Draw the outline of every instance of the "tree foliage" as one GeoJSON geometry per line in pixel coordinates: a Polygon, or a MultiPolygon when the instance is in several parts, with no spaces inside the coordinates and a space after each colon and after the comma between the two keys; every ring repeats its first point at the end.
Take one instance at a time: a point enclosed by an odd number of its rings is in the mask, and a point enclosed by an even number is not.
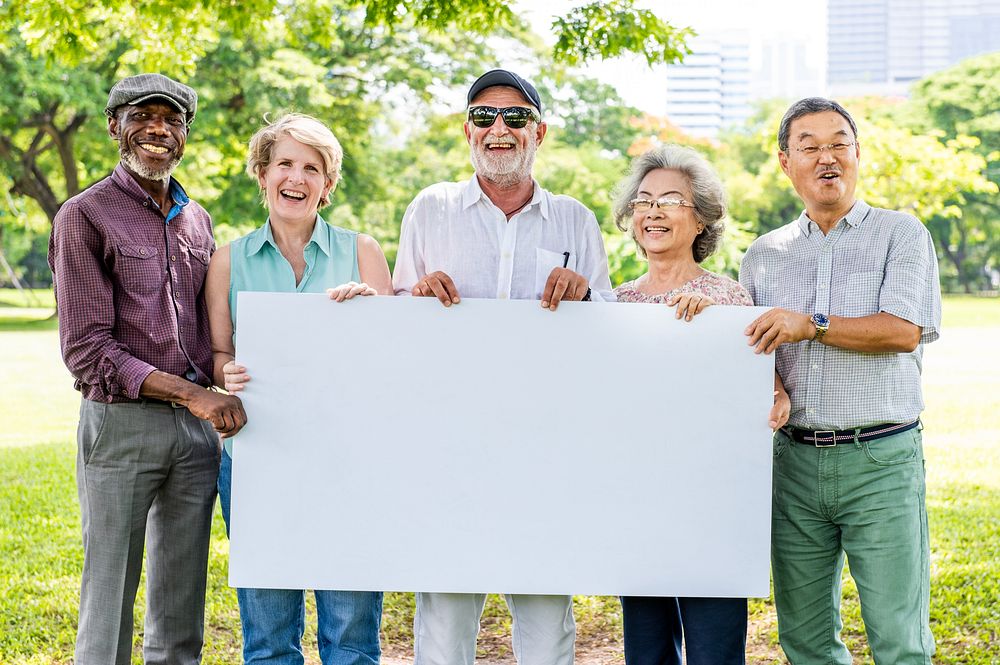
{"type": "MultiPolygon", "coordinates": [[[[195,192],[216,200],[234,218],[252,215],[253,188],[232,183],[241,169],[243,143],[265,114],[293,109],[314,114],[332,126],[347,148],[342,196],[369,197],[381,183],[380,166],[370,158],[374,133],[384,121],[387,100],[415,100],[414,114],[424,113],[435,92],[472,79],[494,58],[485,36],[539,43],[510,9],[510,2],[481,0],[302,0],[292,3],[273,0],[183,0],[169,4],[158,0],[25,0],[0,6],[0,184],[18,201],[28,198],[51,220],[63,201],[109,171],[115,156],[108,148],[102,110],[107,91],[118,77],[142,71],[159,71],[190,83],[201,93],[200,111],[191,138],[190,162],[196,163],[195,192]]],[[[633,8],[630,0],[620,0],[607,7],[608,20],[627,21],[634,15],[635,25],[660,34],[661,57],[668,58],[682,47],[679,34],[648,13],[633,8]]],[[[592,37],[590,29],[578,26],[569,40],[585,42],[592,37]]],[[[639,47],[636,40],[613,51],[639,47]]]]}
{"type": "MultiPolygon", "coordinates": [[[[102,113],[108,90],[120,76],[155,69],[190,83],[200,93],[199,111],[178,178],[213,214],[221,243],[258,225],[263,217],[254,182],[243,173],[246,141],[265,119],[289,110],[310,113],[331,126],[345,148],[344,176],[326,217],[376,236],[393,260],[401,216],[417,191],[435,181],[464,179],[472,173],[460,117],[437,106],[441,93],[467,84],[496,60],[494,49],[522,54],[543,97],[550,131],[538,156],[536,176],[545,188],[575,196],[596,212],[604,230],[615,281],[633,278],[645,270],[628,237],[614,227],[610,212],[611,190],[627,169],[629,158],[662,141],[694,146],[713,162],[728,187],[730,206],[729,234],[720,252],[705,267],[732,274],[751,238],[797,218],[802,205],[777,163],[775,136],[785,101],[765,102],[745,125],[731,130],[718,142],[690,137],[665,119],[646,116],[624,104],[612,87],[570,72],[568,65],[590,58],[638,52],[649,62],[669,62],[683,56],[689,31],[666,25],[624,0],[588,4],[554,20],[558,42],[550,53],[511,11],[511,2],[431,0],[247,0],[186,0],[168,5],[159,0],[54,0],[0,1],[0,237],[8,259],[33,280],[45,276],[44,237],[60,203],[106,175],[118,160],[102,113]]],[[[916,84],[911,101],[852,100],[847,105],[859,122],[863,161],[858,193],[872,204],[911,211],[926,223],[938,244],[946,283],[970,290],[984,285],[986,270],[1000,268],[1000,213],[997,201],[1000,161],[1000,53],[971,59],[916,84]]]]}
{"type": "MultiPolygon", "coordinates": [[[[512,0],[300,0],[291,3],[278,0],[181,0],[169,3],[158,0],[21,0],[0,5],[0,35],[14,31],[35,54],[70,64],[88,63],[95,54],[123,43],[128,45],[127,63],[155,70],[176,66],[190,74],[200,60],[216,45],[220,33],[227,33],[240,40],[253,41],[259,34],[272,33],[275,27],[321,39],[336,24],[336,17],[347,12],[360,16],[366,30],[395,32],[415,27],[442,35],[471,34],[523,33],[527,28],[512,10],[512,0]],[[288,20],[289,11],[295,14],[293,22],[288,20]]],[[[635,8],[632,0],[614,0],[610,2],[595,2],[554,21],[553,28],[557,41],[553,54],[556,60],[574,65],[590,60],[634,53],[642,54],[649,63],[675,61],[690,31],[671,27],[652,12],[635,8]]]]}
{"type": "Polygon", "coordinates": [[[915,85],[910,103],[903,109],[902,118],[914,131],[935,136],[944,144],[961,146],[983,157],[981,171],[993,184],[993,188],[968,192],[956,192],[956,206],[928,219],[928,225],[947,263],[946,277],[953,277],[968,292],[979,286],[990,287],[986,271],[1000,271],[1000,204],[997,197],[997,187],[1000,183],[1000,52],[968,59],[950,68],[927,77],[915,85]]]}
{"type": "Polygon", "coordinates": [[[641,54],[648,64],[679,62],[690,50],[683,44],[694,34],[690,28],[676,28],[660,20],[652,11],[635,9],[631,0],[610,0],[593,2],[573,10],[564,17],[557,18],[553,23],[553,31],[557,38],[553,51],[557,60],[571,64],[579,64],[597,58],[608,58],[630,54],[641,54]]]}

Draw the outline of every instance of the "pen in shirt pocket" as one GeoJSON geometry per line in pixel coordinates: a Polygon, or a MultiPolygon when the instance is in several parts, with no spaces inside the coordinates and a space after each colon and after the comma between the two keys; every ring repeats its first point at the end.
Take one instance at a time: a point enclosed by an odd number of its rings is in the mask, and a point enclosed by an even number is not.
{"type": "Polygon", "coordinates": [[[562,267],[567,269],[570,256],[570,252],[569,251],[565,251],[564,253],[563,251],[564,261],[562,267]]]}

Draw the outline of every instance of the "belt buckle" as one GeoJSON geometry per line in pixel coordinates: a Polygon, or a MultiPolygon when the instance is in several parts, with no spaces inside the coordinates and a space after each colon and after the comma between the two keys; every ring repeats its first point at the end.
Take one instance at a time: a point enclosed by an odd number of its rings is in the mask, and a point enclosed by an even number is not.
{"type": "Polygon", "coordinates": [[[832,430],[825,430],[821,431],[813,431],[814,441],[813,443],[815,447],[820,448],[833,447],[837,445],[836,436],[836,431],[832,430]],[[820,435],[824,435],[829,433],[830,437],[830,443],[822,443],[819,441],[820,435]]]}

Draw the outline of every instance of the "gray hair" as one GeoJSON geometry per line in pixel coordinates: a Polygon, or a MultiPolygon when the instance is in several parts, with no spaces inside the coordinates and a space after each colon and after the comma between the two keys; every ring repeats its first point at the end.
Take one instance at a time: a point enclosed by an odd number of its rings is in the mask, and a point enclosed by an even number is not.
{"type": "Polygon", "coordinates": [[[833,111],[839,114],[848,122],[856,140],[858,136],[856,123],[846,109],[835,101],[819,97],[813,97],[798,100],[786,111],[780,123],[778,135],[778,146],[780,151],[787,152],[791,124],[795,120],[803,116],[822,112],[833,111]]]}
{"type": "Polygon", "coordinates": [[[704,226],[703,232],[696,236],[692,249],[694,260],[699,264],[718,249],[725,231],[726,197],[721,180],[709,163],[701,154],[690,148],[672,144],[664,144],[650,149],[633,160],[628,175],[616,187],[614,193],[613,213],[616,225],[623,231],[628,231],[642,256],[646,256],[644,249],[638,244],[632,225],[633,214],[628,205],[637,195],[642,180],[651,172],[658,169],[675,170],[683,174],[691,188],[695,215],[698,222],[704,226]]]}

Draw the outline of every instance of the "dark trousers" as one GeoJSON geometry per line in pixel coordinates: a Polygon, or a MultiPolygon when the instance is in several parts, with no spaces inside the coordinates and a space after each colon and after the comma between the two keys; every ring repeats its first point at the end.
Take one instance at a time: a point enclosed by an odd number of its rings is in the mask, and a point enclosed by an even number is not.
{"type": "Polygon", "coordinates": [[[622,597],[624,636],[625,665],[682,665],[681,647],[683,638],[688,665],[744,665],[747,616],[747,600],[739,598],[622,597]]]}

